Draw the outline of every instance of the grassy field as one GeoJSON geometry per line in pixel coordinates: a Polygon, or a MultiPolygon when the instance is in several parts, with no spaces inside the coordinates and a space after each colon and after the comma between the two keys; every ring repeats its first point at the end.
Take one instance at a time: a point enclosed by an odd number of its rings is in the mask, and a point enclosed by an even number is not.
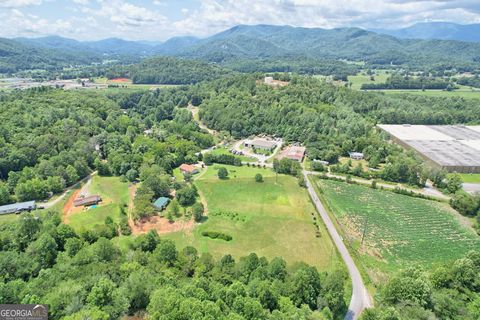
{"type": "Polygon", "coordinates": [[[459,97],[467,99],[480,99],[480,90],[464,89],[460,89],[452,91],[434,90],[424,90],[426,91],[418,90],[377,90],[376,92],[382,93],[390,95],[400,95],[404,94],[421,95],[435,97],[459,97]]]}
{"type": "Polygon", "coordinates": [[[460,174],[462,181],[466,183],[480,183],[480,174],[460,174]]]}
{"type": "Polygon", "coordinates": [[[128,183],[124,182],[121,182],[119,177],[103,177],[95,175],[92,179],[91,185],[89,187],[89,194],[99,194],[102,198],[102,203],[97,207],[84,210],[84,211],[72,213],[69,218],[69,224],[76,230],[93,228],[97,225],[102,225],[104,222],[106,217],[109,216],[115,221],[119,221],[121,217],[120,206],[129,203],[128,183]]]}
{"type": "Polygon", "coordinates": [[[95,77],[94,82],[100,84],[114,85],[118,85],[118,87],[112,87],[108,88],[109,91],[122,90],[148,90],[158,88],[174,87],[175,85],[150,84],[134,84],[130,81],[126,82],[116,82],[109,80],[106,78],[96,78],[95,77]]]}
{"type": "Polygon", "coordinates": [[[237,258],[253,252],[271,259],[277,256],[282,256],[290,265],[298,261],[303,261],[316,266],[321,270],[325,270],[339,267],[341,263],[330,238],[324,226],[320,225],[321,238],[317,238],[311,215],[315,210],[308,197],[306,190],[299,188],[295,177],[280,175],[276,178],[274,172],[269,169],[216,165],[210,167],[195,183],[199,190],[206,199],[208,206],[208,219],[191,232],[178,232],[163,236],[175,240],[179,248],[189,245],[195,246],[200,252],[210,252],[213,256],[219,258],[228,252],[237,258]],[[201,235],[202,231],[219,231],[233,236],[233,241],[214,240],[201,235]],[[226,167],[229,171],[229,180],[219,180],[216,175],[219,166],[226,167]],[[264,183],[255,182],[254,175],[260,172],[264,178],[264,183]]]}
{"type": "MultiPolygon", "coordinates": [[[[373,189],[363,186],[347,184],[342,182],[323,180],[313,177],[317,190],[340,225],[345,237],[350,241],[355,251],[360,252],[360,259],[365,270],[372,271],[376,269],[382,273],[392,271],[407,264],[428,264],[448,261],[459,258],[472,249],[480,250],[480,238],[467,225],[466,227],[456,213],[445,204],[373,189]],[[365,230],[365,245],[361,245],[361,237],[365,230]]],[[[374,272],[368,272],[374,279],[378,274],[374,272]]]]}
{"type": "Polygon", "coordinates": [[[381,71],[377,74],[373,75],[374,81],[371,80],[371,76],[369,75],[358,74],[354,76],[348,76],[348,81],[352,83],[352,87],[351,88],[355,90],[360,90],[362,84],[366,83],[370,84],[385,83],[387,79],[390,75],[383,71],[381,71]]]}

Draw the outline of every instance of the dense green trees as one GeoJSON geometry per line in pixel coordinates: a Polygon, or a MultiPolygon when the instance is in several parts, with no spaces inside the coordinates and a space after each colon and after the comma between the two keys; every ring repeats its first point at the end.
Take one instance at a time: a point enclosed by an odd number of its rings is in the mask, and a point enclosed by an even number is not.
{"type": "Polygon", "coordinates": [[[408,268],[391,279],[381,288],[376,308],[365,311],[361,318],[365,320],[379,320],[390,319],[394,320],[427,319],[463,319],[470,320],[477,319],[480,315],[479,303],[480,299],[480,285],[478,277],[480,270],[480,252],[470,252],[465,257],[448,264],[434,267],[427,271],[417,268],[408,268]]]}
{"type": "Polygon", "coordinates": [[[193,247],[187,247],[179,251],[172,241],[162,239],[154,232],[139,236],[127,248],[120,251],[112,241],[104,238],[89,243],[87,239],[60,223],[56,215],[33,219],[26,213],[26,219],[19,219],[16,223],[1,226],[0,259],[0,303],[45,303],[49,305],[49,314],[52,319],[82,319],[89,316],[98,319],[116,319],[124,315],[146,310],[152,319],[203,319],[207,317],[220,319],[333,319],[324,315],[342,316],[345,311],[344,288],[346,277],[344,272],[320,273],[313,267],[301,263],[288,269],[284,260],[277,258],[270,261],[253,253],[236,261],[230,254],[217,261],[208,254],[199,255],[193,247]],[[24,243],[20,246],[16,245],[18,234],[23,234],[24,243]]]}
{"type": "Polygon", "coordinates": [[[142,178],[143,184],[153,192],[153,197],[165,196],[169,194],[169,178],[164,175],[182,163],[197,161],[197,152],[213,144],[213,138],[199,129],[194,123],[189,112],[176,107],[183,99],[190,100],[191,94],[187,88],[182,88],[136,94],[122,94],[107,96],[100,92],[78,92],[41,88],[0,96],[1,111],[0,116],[4,121],[0,134],[0,203],[4,204],[16,200],[44,199],[51,193],[56,193],[73,184],[96,169],[100,175],[124,175],[130,180],[136,180],[142,172],[154,165],[162,170],[163,178],[142,178]],[[152,128],[153,133],[148,135],[143,132],[147,128],[152,128]]]}

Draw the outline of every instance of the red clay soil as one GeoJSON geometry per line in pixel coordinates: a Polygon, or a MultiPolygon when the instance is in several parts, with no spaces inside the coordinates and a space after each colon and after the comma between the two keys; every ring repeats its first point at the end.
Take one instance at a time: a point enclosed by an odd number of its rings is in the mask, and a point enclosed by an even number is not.
{"type": "Polygon", "coordinates": [[[185,221],[176,221],[172,223],[169,222],[168,219],[157,216],[151,216],[153,217],[144,218],[134,222],[130,220],[130,226],[132,230],[133,235],[144,234],[151,230],[156,230],[158,234],[164,234],[181,231],[190,231],[194,228],[195,224],[193,220],[185,221]]]}
{"type": "Polygon", "coordinates": [[[124,78],[116,78],[109,80],[112,82],[119,83],[123,83],[130,82],[130,79],[124,78]]]}
{"type": "Polygon", "coordinates": [[[76,189],[69,198],[67,202],[64,206],[63,211],[63,223],[69,223],[68,218],[74,207],[73,202],[74,204],[74,201],[77,197],[81,190],[82,189],[76,189]]]}

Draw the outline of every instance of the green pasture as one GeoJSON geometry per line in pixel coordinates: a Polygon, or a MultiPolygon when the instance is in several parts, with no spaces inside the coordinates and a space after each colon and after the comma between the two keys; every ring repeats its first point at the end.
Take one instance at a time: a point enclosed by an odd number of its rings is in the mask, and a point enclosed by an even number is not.
{"type": "Polygon", "coordinates": [[[281,256],[290,264],[301,261],[317,266],[320,270],[325,270],[340,267],[341,263],[330,238],[324,226],[320,222],[320,237],[317,238],[312,216],[315,210],[310,201],[306,190],[299,187],[295,177],[280,175],[275,178],[275,173],[270,169],[217,165],[209,167],[205,173],[194,183],[206,199],[208,206],[208,217],[191,232],[178,232],[163,236],[175,240],[179,248],[189,245],[195,246],[200,252],[208,252],[217,258],[229,253],[237,258],[253,252],[270,259],[277,256],[281,256]],[[228,241],[207,238],[201,235],[202,231],[217,231],[231,235],[234,240],[228,241]],[[229,180],[219,180],[216,175],[217,169],[222,166],[229,170],[229,180]],[[254,178],[257,173],[262,173],[265,182],[257,183],[254,178]]]}
{"type": "Polygon", "coordinates": [[[122,182],[119,177],[103,177],[96,175],[92,179],[91,185],[89,187],[89,194],[99,194],[102,198],[102,203],[95,208],[86,208],[82,211],[73,213],[69,217],[69,223],[73,228],[77,230],[94,228],[98,225],[103,225],[106,217],[110,217],[117,222],[121,219],[120,207],[129,203],[128,182],[122,182]]]}

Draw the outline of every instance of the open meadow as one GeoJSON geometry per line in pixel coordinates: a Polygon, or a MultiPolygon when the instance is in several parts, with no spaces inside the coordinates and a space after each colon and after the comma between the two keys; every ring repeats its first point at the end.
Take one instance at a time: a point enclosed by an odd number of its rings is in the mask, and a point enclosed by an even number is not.
{"type": "Polygon", "coordinates": [[[195,180],[195,184],[206,201],[208,206],[208,218],[191,232],[177,232],[163,236],[175,240],[179,248],[189,245],[193,245],[201,252],[208,252],[217,258],[229,253],[238,258],[251,252],[255,252],[260,256],[265,256],[270,259],[277,256],[282,256],[290,265],[295,262],[302,261],[317,266],[321,271],[340,267],[340,261],[332,242],[323,224],[316,218],[319,223],[320,237],[316,238],[316,228],[313,224],[312,214],[315,210],[308,197],[307,191],[299,187],[294,177],[282,175],[275,177],[275,173],[269,169],[215,165],[209,167],[199,179],[195,180]],[[233,239],[229,241],[209,238],[201,235],[205,231],[215,231],[230,235],[233,239]],[[216,174],[219,167],[227,167],[230,177],[226,180],[219,180],[216,174]],[[254,176],[258,173],[262,174],[264,182],[255,182],[254,176]]]}
{"type": "Polygon", "coordinates": [[[468,220],[463,219],[446,204],[407,196],[381,190],[377,190],[362,186],[327,180],[312,177],[317,191],[336,221],[345,237],[359,255],[361,264],[374,281],[381,274],[395,271],[409,263],[426,265],[458,259],[471,249],[480,249],[480,239],[468,225],[468,220]],[[364,246],[360,242],[364,233],[364,246]]]}
{"type": "Polygon", "coordinates": [[[99,194],[102,198],[102,202],[96,207],[73,209],[71,213],[68,216],[68,223],[76,230],[91,229],[98,225],[103,225],[106,217],[111,217],[115,223],[121,219],[120,207],[128,204],[129,201],[128,182],[121,182],[119,177],[105,177],[94,175],[91,182],[86,188],[88,189],[88,194],[99,194]]]}

